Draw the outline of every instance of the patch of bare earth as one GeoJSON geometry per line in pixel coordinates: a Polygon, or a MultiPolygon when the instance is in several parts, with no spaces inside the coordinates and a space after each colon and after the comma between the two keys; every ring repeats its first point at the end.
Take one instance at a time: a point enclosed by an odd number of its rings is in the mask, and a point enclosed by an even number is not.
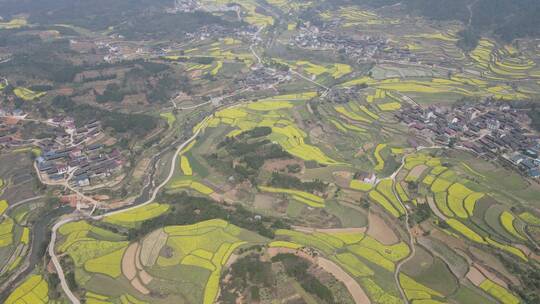
{"type": "Polygon", "coordinates": [[[417,180],[419,178],[428,167],[425,165],[418,165],[411,170],[409,174],[412,178],[413,175],[417,180]]]}
{"type": "Polygon", "coordinates": [[[349,187],[350,181],[351,181],[353,177],[353,173],[348,171],[336,171],[332,173],[337,184],[342,187],[349,187]]]}
{"type": "Polygon", "coordinates": [[[132,279],[136,277],[137,273],[137,271],[135,263],[135,258],[137,251],[138,245],[139,244],[135,242],[130,245],[129,246],[126,250],[122,259],[122,263],[121,268],[122,268],[122,272],[127,279],[131,281],[132,279]]]}
{"type": "Polygon", "coordinates": [[[93,199],[99,201],[105,201],[110,199],[110,196],[106,195],[97,195],[93,196],[93,199]]]}
{"type": "Polygon", "coordinates": [[[385,245],[391,245],[399,242],[399,238],[397,236],[388,224],[379,216],[372,212],[370,212],[368,216],[368,225],[367,234],[380,242],[385,245]]]}
{"type": "Polygon", "coordinates": [[[354,191],[346,189],[341,189],[340,195],[339,197],[340,201],[342,201],[355,205],[357,205],[360,200],[365,196],[364,194],[358,191],[354,191]]]}
{"type": "Polygon", "coordinates": [[[534,252],[529,248],[526,246],[522,244],[513,244],[514,247],[516,247],[522,251],[528,257],[537,261],[538,262],[540,262],[540,256],[534,252]]]}
{"type": "Polygon", "coordinates": [[[276,200],[275,198],[269,195],[263,194],[257,194],[256,196],[255,194],[254,205],[256,208],[265,209],[272,209],[276,200]]]}
{"type": "Polygon", "coordinates": [[[134,105],[132,106],[148,104],[147,100],[146,95],[141,93],[141,94],[126,95],[123,100],[122,103],[124,105],[134,105]]]}
{"type": "Polygon", "coordinates": [[[233,253],[228,259],[226,263],[225,264],[224,268],[228,268],[229,267],[233,264],[239,259],[240,255],[236,254],[233,253]]]}
{"type": "Polygon", "coordinates": [[[158,229],[146,236],[142,243],[141,249],[139,257],[142,265],[149,267],[153,266],[157,260],[158,257],[161,250],[167,241],[168,236],[162,229],[158,229]]]}
{"type": "Polygon", "coordinates": [[[65,88],[60,88],[54,91],[58,95],[69,95],[73,94],[74,90],[71,88],[67,88],[63,87],[65,88]]]}
{"type": "Polygon", "coordinates": [[[265,162],[263,166],[263,170],[271,172],[277,171],[281,171],[286,170],[287,166],[290,165],[298,165],[302,167],[301,172],[304,170],[302,161],[295,159],[278,159],[274,160],[270,160],[266,161],[265,162]]]}
{"type": "Polygon", "coordinates": [[[139,277],[144,285],[148,285],[153,279],[153,277],[144,270],[141,270],[139,273],[139,277]]]}
{"type": "Polygon", "coordinates": [[[139,162],[134,170],[133,174],[133,178],[137,179],[141,178],[146,171],[150,162],[150,159],[148,158],[144,158],[139,162]]]}
{"type": "Polygon", "coordinates": [[[153,277],[148,274],[143,268],[143,266],[140,260],[140,256],[142,248],[137,241],[128,247],[123,257],[121,266],[123,275],[129,280],[131,285],[138,291],[143,294],[149,294],[150,292],[145,285],[149,283],[153,280],[153,277]]]}
{"type": "Polygon", "coordinates": [[[472,266],[476,268],[486,277],[492,281],[506,288],[508,288],[508,284],[503,280],[500,278],[495,274],[484,267],[481,265],[472,263],[474,264],[472,266]]]}
{"type": "Polygon", "coordinates": [[[136,255],[135,260],[136,267],[138,271],[138,276],[140,280],[144,285],[148,285],[153,279],[153,278],[150,274],[145,271],[142,264],[140,259],[142,248],[142,246],[138,246],[136,255]]]}
{"type": "Polygon", "coordinates": [[[319,139],[323,137],[324,133],[322,128],[318,126],[310,130],[310,137],[318,138],[319,139]]]}
{"type": "Polygon", "coordinates": [[[469,271],[466,276],[475,286],[479,286],[486,278],[478,269],[474,267],[470,267],[469,270],[469,271]]]}
{"type": "Polygon", "coordinates": [[[432,229],[430,233],[430,237],[432,237],[442,242],[452,249],[458,249],[465,254],[461,254],[463,257],[469,260],[470,258],[466,252],[468,252],[468,246],[463,240],[452,237],[445,233],[439,230],[433,229],[432,229]]]}
{"type": "Polygon", "coordinates": [[[134,279],[130,281],[131,285],[138,291],[141,293],[146,295],[150,293],[150,292],[142,283],[139,279],[140,278],[136,277],[134,279]]]}
{"type": "Polygon", "coordinates": [[[237,200],[237,198],[238,190],[234,188],[230,190],[225,192],[223,195],[223,198],[226,200],[233,201],[237,200]]]}
{"type": "Polygon", "coordinates": [[[106,146],[111,146],[116,144],[117,143],[117,139],[113,137],[111,137],[107,139],[102,143],[106,146]]]}
{"type": "Polygon", "coordinates": [[[518,278],[507,270],[506,268],[496,256],[492,254],[476,248],[472,247],[468,250],[474,261],[481,261],[482,265],[492,271],[510,281],[512,284],[517,286],[521,284],[518,278]]]}

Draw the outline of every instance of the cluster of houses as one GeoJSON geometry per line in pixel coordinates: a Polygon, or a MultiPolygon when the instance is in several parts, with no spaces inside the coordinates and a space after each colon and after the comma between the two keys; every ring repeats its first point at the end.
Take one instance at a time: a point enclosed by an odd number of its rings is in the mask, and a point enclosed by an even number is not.
{"type": "Polygon", "coordinates": [[[293,78],[289,71],[284,71],[273,68],[265,68],[261,65],[257,64],[251,68],[251,72],[246,75],[245,78],[239,80],[241,85],[249,87],[256,89],[268,89],[277,83],[289,81],[293,78]]]}
{"type": "Polygon", "coordinates": [[[101,125],[99,121],[95,120],[88,123],[84,126],[76,129],[75,121],[73,118],[64,116],[57,116],[47,121],[48,124],[53,126],[58,127],[64,130],[64,132],[60,132],[56,134],[56,140],[63,144],[67,144],[78,145],[86,141],[88,141],[96,137],[101,134],[101,125]]]}
{"type": "Polygon", "coordinates": [[[120,152],[116,149],[106,153],[102,144],[90,144],[93,140],[101,134],[101,129],[100,122],[96,120],[90,122],[80,128],[75,128],[75,124],[73,119],[69,117],[56,117],[48,121],[51,123],[65,128],[66,132],[54,139],[40,140],[39,145],[43,153],[36,160],[36,165],[42,177],[45,177],[52,181],[60,182],[68,179],[73,185],[82,187],[101,182],[105,179],[121,169],[125,161],[120,152]]]}
{"type": "Polygon", "coordinates": [[[37,166],[41,174],[45,174],[51,181],[62,181],[68,178],[73,185],[81,187],[88,186],[102,181],[116,172],[121,168],[124,160],[119,150],[114,150],[106,154],[103,150],[103,146],[99,144],[96,144],[83,147],[70,147],[61,149],[44,151],[36,160],[37,166]]]}
{"type": "Polygon", "coordinates": [[[336,50],[350,58],[364,60],[375,59],[398,60],[416,62],[418,58],[407,48],[395,48],[390,46],[387,39],[377,36],[366,34],[357,33],[352,35],[348,34],[339,34],[340,30],[331,24],[326,24],[322,29],[307,22],[298,27],[298,33],[289,39],[289,45],[303,48],[336,50]]]}
{"type": "Polygon", "coordinates": [[[530,130],[527,123],[529,119],[526,112],[514,108],[510,105],[491,101],[485,101],[481,103],[468,103],[450,108],[442,108],[431,106],[425,109],[417,106],[405,106],[394,116],[406,125],[420,137],[439,144],[455,146],[472,151],[477,154],[492,159],[497,159],[518,169],[524,174],[530,177],[540,177],[540,160],[537,155],[540,150],[540,137],[530,130]]]}

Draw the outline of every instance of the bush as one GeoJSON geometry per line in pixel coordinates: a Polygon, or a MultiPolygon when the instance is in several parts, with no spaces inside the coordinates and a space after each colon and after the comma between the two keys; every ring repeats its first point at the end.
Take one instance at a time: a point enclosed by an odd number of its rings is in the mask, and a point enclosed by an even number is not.
{"type": "Polygon", "coordinates": [[[320,192],[324,192],[327,188],[327,184],[319,180],[312,181],[308,182],[303,182],[297,177],[279,173],[277,172],[273,172],[270,180],[269,185],[273,187],[280,188],[295,189],[312,193],[316,191],[320,192]]]}
{"type": "Polygon", "coordinates": [[[278,254],[271,259],[272,262],[280,262],[284,265],[287,275],[296,279],[307,292],[315,295],[325,302],[328,303],[335,303],[333,295],[330,289],[324,285],[314,276],[308,272],[309,263],[302,259],[292,254],[278,254]]]}
{"type": "Polygon", "coordinates": [[[290,226],[279,220],[271,217],[261,216],[260,220],[255,220],[256,214],[246,209],[240,205],[236,205],[226,209],[222,206],[217,204],[212,200],[204,197],[199,197],[191,196],[184,192],[172,194],[165,194],[158,198],[159,201],[167,202],[172,205],[169,212],[159,217],[143,222],[140,228],[130,230],[128,239],[135,240],[158,228],[173,225],[187,225],[211,219],[222,219],[242,228],[256,232],[263,236],[270,238],[274,238],[274,232],[272,227],[277,226],[288,230],[290,226]]]}

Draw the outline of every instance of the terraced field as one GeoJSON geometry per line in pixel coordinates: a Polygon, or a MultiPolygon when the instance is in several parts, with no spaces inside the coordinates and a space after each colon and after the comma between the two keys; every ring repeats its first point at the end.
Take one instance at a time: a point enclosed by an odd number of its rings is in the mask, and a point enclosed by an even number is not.
{"type": "Polygon", "coordinates": [[[14,89],[14,94],[18,97],[25,101],[29,101],[36,100],[42,97],[47,93],[43,92],[35,92],[27,88],[22,87],[18,87],[14,89]]]}
{"type": "MultiPolygon", "coordinates": [[[[458,104],[495,104],[500,111],[512,112],[522,129],[528,128],[527,112],[508,109],[507,104],[524,106],[540,97],[540,72],[538,46],[526,39],[510,43],[483,36],[471,50],[462,50],[464,24],[457,21],[435,21],[403,13],[404,4],[370,9],[371,1],[362,4],[287,0],[205,0],[158,8],[170,17],[195,16],[214,22],[180,38],[129,42],[116,28],[133,23],[129,21],[94,32],[77,26],[54,24],[55,30],[43,30],[44,24],[29,25],[25,19],[0,20],[2,36],[32,28],[41,43],[52,43],[58,35],[69,42],[69,51],[86,47],[87,40],[101,47],[82,52],[91,59],[77,61],[76,83],[15,78],[0,82],[0,90],[9,111],[21,108],[30,115],[24,119],[9,117],[1,126],[54,125],[50,117],[76,115],[91,106],[105,116],[103,134],[93,140],[104,144],[104,154],[119,149],[129,158],[117,182],[93,189],[47,184],[24,182],[46,199],[39,208],[59,205],[54,197],[80,191],[90,199],[77,203],[78,210],[62,218],[50,248],[51,259],[39,260],[11,289],[4,303],[66,303],[71,293],[82,303],[189,303],[353,303],[386,304],[489,303],[537,303],[540,234],[539,185],[490,156],[489,162],[447,138],[453,127],[469,130],[474,114],[460,113],[449,126],[427,125],[430,118],[445,114],[458,104]],[[134,133],[130,115],[149,115],[156,119],[156,128],[144,137],[134,133]],[[97,100],[109,83],[121,85],[126,98],[116,104],[97,100]],[[92,63],[111,50],[118,41],[118,59],[103,65],[112,71],[91,70],[92,63]],[[95,72],[100,78],[115,72],[113,79],[99,81],[98,88],[84,76],[95,72]],[[399,115],[411,108],[420,123],[411,123],[399,115]],[[58,27],[67,27],[75,32],[66,37],[58,27]],[[129,83],[147,72],[149,79],[129,83]],[[64,96],[77,105],[62,104],[64,96]],[[294,255],[295,266],[285,262],[294,255]],[[170,95],[159,95],[171,86],[170,95]],[[129,124],[124,132],[117,124],[129,124]],[[140,178],[129,179],[137,170],[140,178]],[[51,105],[63,105],[52,111],[51,105]]],[[[16,179],[0,165],[0,198],[0,223],[0,283],[24,265],[34,241],[35,205],[19,200],[20,206],[10,207],[11,197],[19,197],[16,179]]],[[[35,158],[42,152],[27,143],[46,144],[41,138],[33,138],[20,147],[1,149],[35,158]]],[[[490,120],[489,134],[498,138],[510,120],[498,125],[490,120]]],[[[18,131],[9,137],[17,146],[26,133],[18,131]]],[[[523,131],[528,142],[538,137],[533,129],[523,131]]],[[[53,141],[73,142],[73,136],[55,137],[53,141]]],[[[150,5],[144,14],[152,15],[156,9],[150,5]]],[[[21,59],[7,56],[5,63],[21,59]]]]}
{"type": "MultiPolygon", "coordinates": [[[[158,302],[165,302],[182,297],[187,298],[197,303],[214,303],[219,291],[219,282],[222,269],[230,257],[239,247],[264,242],[264,238],[221,220],[210,220],[191,225],[179,226],[168,226],[153,232],[139,241],[130,242],[120,235],[83,221],[69,223],[61,227],[59,231],[63,239],[57,248],[59,252],[68,255],[72,260],[77,274],[77,282],[85,286],[87,298],[107,302],[112,301],[144,302],[151,301],[150,294],[153,290],[162,290],[163,286],[171,286],[178,283],[180,287],[166,291],[168,295],[158,302]],[[168,277],[168,273],[179,273],[181,277],[168,277]],[[193,293],[192,286],[198,286],[199,290],[193,293]]],[[[131,216],[137,217],[131,222],[136,222],[152,213],[160,206],[153,206],[144,210],[129,211],[131,216]]],[[[121,214],[122,218],[109,216],[102,221],[117,225],[125,225],[127,214],[121,214]]]]}
{"type": "Polygon", "coordinates": [[[379,285],[391,276],[395,268],[395,263],[404,258],[409,254],[409,247],[403,242],[389,246],[383,244],[367,235],[361,233],[339,232],[326,233],[316,232],[310,234],[301,232],[286,230],[279,230],[275,233],[281,238],[289,241],[279,241],[270,243],[269,246],[276,247],[282,247],[298,249],[301,246],[314,249],[320,251],[325,257],[329,258],[340,266],[357,280],[372,301],[376,303],[400,303],[399,296],[396,292],[396,287],[391,285],[386,282],[383,286],[379,285]]]}
{"type": "Polygon", "coordinates": [[[43,279],[40,275],[33,275],[29,277],[19,286],[10,294],[5,303],[7,304],[24,303],[44,303],[42,304],[49,303],[48,292],[48,284],[43,279]]]}
{"type": "Polygon", "coordinates": [[[130,227],[141,224],[143,221],[154,218],[166,212],[169,207],[170,206],[166,205],[155,203],[154,203],[125,212],[124,212],[108,216],[104,219],[104,221],[112,224],[130,227]]]}

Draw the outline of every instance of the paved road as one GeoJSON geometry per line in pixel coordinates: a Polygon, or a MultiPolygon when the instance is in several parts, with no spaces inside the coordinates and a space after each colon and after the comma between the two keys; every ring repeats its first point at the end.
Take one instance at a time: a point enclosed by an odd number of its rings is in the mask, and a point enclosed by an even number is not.
{"type": "Polygon", "coordinates": [[[60,282],[62,288],[64,292],[70,301],[74,304],[80,304],[79,299],[72,293],[66,280],[64,272],[61,266],[58,258],[55,253],[55,244],[57,236],[57,231],[62,225],[75,220],[79,219],[75,217],[68,217],[58,222],[54,225],[52,229],[51,240],[48,247],[48,252],[51,258],[51,260],[57,272],[60,282]]]}
{"type": "Polygon", "coordinates": [[[23,204],[37,200],[42,199],[46,197],[45,195],[40,195],[42,196],[37,196],[25,199],[13,204],[10,204],[7,209],[6,212],[23,204]]]}
{"type": "MultiPolygon", "coordinates": [[[[65,278],[65,275],[55,251],[55,245],[57,237],[57,230],[63,225],[70,222],[87,218],[87,216],[81,215],[72,215],[63,219],[55,224],[52,229],[51,241],[49,242],[48,252],[51,257],[51,260],[58,274],[62,289],[69,299],[74,304],[80,304],[79,300],[70,289],[65,278]]],[[[199,128],[191,137],[179,145],[171,162],[169,172],[166,178],[163,182],[153,189],[152,193],[146,201],[131,207],[113,211],[102,215],[90,217],[93,219],[100,219],[107,215],[111,215],[120,213],[152,203],[161,189],[170,181],[174,174],[175,164],[177,163],[179,152],[194,140],[204,128],[199,128]]],[[[211,116],[207,116],[202,122],[203,123],[209,120],[211,116]]]]}
{"type": "MultiPolygon", "coordinates": [[[[392,190],[393,194],[404,209],[405,223],[406,229],[408,236],[408,245],[410,249],[410,254],[406,258],[402,260],[397,263],[395,268],[394,277],[395,283],[399,290],[404,303],[409,303],[405,293],[399,282],[399,276],[401,267],[415,256],[416,252],[415,245],[414,247],[415,240],[410,228],[409,223],[410,219],[408,210],[401,198],[397,192],[396,187],[396,178],[399,173],[403,168],[406,160],[407,154],[402,156],[400,167],[395,170],[387,179],[391,179],[393,183],[392,190]]],[[[424,147],[420,146],[422,147],[418,147],[414,153],[427,149],[432,149],[439,148],[436,146],[428,147],[424,147]]]]}
{"type": "MultiPolygon", "coordinates": [[[[119,210],[112,211],[98,216],[92,216],[92,219],[97,220],[102,219],[103,217],[112,215],[124,212],[152,203],[155,199],[160,190],[170,181],[174,174],[175,165],[178,159],[180,151],[183,149],[194,140],[195,140],[200,133],[204,128],[199,128],[191,137],[178,146],[176,150],[173,158],[171,162],[169,172],[167,176],[163,182],[156,187],[154,189],[150,197],[146,201],[131,207],[119,210]]],[[[208,115],[201,123],[207,122],[210,118],[208,115]]]]}
{"type": "Polygon", "coordinates": [[[49,241],[49,226],[55,222],[58,218],[64,214],[70,213],[74,210],[68,206],[63,206],[63,207],[45,211],[36,221],[32,223],[31,234],[29,248],[26,254],[24,261],[15,273],[11,274],[0,287],[0,303],[3,303],[9,295],[10,291],[21,282],[31,273],[35,270],[35,266],[43,262],[43,257],[45,253],[46,247],[49,241]]]}

